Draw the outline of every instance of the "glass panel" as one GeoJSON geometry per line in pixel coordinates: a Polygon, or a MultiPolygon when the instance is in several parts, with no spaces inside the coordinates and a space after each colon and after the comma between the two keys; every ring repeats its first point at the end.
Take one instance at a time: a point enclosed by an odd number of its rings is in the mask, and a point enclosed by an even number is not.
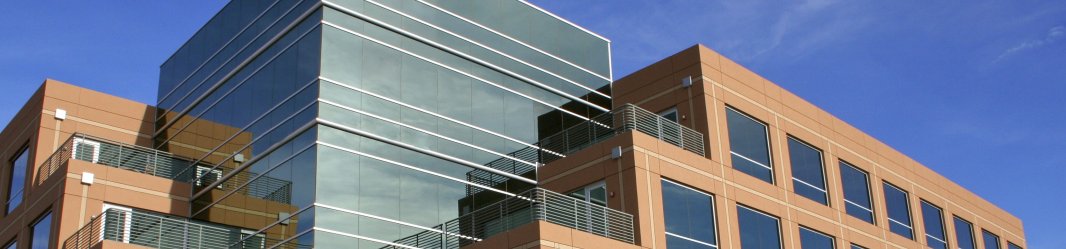
{"type": "Polygon", "coordinates": [[[923,221],[926,234],[926,243],[929,248],[940,249],[947,249],[946,237],[944,233],[942,210],[938,207],[923,200],[921,204],[923,221]]]}
{"type": "Polygon", "coordinates": [[[17,241],[12,241],[7,245],[3,248],[8,249],[17,249],[17,241]]]}
{"type": "Polygon", "coordinates": [[[777,218],[749,208],[739,205],[737,207],[741,243],[741,247],[745,249],[778,249],[782,248],[781,242],[779,222],[777,218]]]}
{"type": "Polygon", "coordinates": [[[843,161],[840,161],[840,166],[842,185],[845,201],[846,210],[848,214],[872,224],[874,223],[874,216],[872,209],[869,187],[869,181],[867,173],[843,161]]]}
{"type": "Polygon", "coordinates": [[[795,138],[789,137],[788,142],[795,192],[800,195],[820,203],[824,205],[828,205],[828,196],[826,191],[824,170],[821,151],[795,138]]]}
{"type": "Polygon", "coordinates": [[[911,218],[909,208],[909,204],[908,193],[897,187],[885,181],[883,185],[885,195],[886,207],[888,214],[890,231],[909,239],[913,239],[913,231],[911,225],[911,218]]]}
{"type": "Polygon", "coordinates": [[[662,199],[668,243],[669,248],[717,248],[715,215],[714,210],[714,201],[712,196],[666,180],[662,180],[662,199]]]}
{"type": "Polygon", "coordinates": [[[809,229],[805,227],[800,227],[800,231],[801,249],[834,249],[834,238],[828,235],[809,229]]]}
{"type": "Polygon", "coordinates": [[[974,240],[972,224],[965,220],[958,217],[954,217],[954,225],[955,227],[957,244],[959,249],[976,249],[976,246],[974,240]]]}
{"type": "Polygon", "coordinates": [[[769,147],[767,126],[763,123],[754,119],[735,110],[727,107],[727,122],[729,134],[729,140],[732,158],[733,168],[769,183],[773,183],[773,173],[769,147]]]}
{"type": "Polygon", "coordinates": [[[988,249],[1000,249],[1000,245],[999,238],[998,236],[988,231],[982,229],[983,233],[983,239],[985,247],[983,248],[988,249]]]}
{"type": "Polygon", "coordinates": [[[1008,243],[1008,249],[1023,249],[1022,247],[1013,243],[1008,243]]]}
{"type": "Polygon", "coordinates": [[[51,240],[52,222],[51,213],[49,212],[40,218],[33,224],[31,238],[30,249],[47,249],[52,248],[51,244],[51,240]]]}
{"type": "Polygon", "coordinates": [[[851,244],[850,247],[850,249],[868,249],[866,248],[855,244],[851,244]]]}
{"type": "Polygon", "coordinates": [[[25,183],[28,164],[28,148],[24,148],[20,153],[11,160],[11,165],[10,178],[6,200],[7,205],[5,214],[8,214],[20,204],[22,200],[22,194],[25,183]]]}

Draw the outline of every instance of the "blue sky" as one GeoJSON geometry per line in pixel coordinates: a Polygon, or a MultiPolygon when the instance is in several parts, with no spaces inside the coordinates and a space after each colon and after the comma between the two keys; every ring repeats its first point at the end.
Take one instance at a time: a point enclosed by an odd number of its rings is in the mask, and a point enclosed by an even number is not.
{"type": "MultiPolygon", "coordinates": [[[[890,145],[1024,220],[1031,248],[1066,248],[1066,216],[1057,211],[1066,205],[1066,191],[1059,183],[1066,174],[1066,2],[1017,0],[929,1],[866,1],[824,0],[793,1],[731,0],[531,0],[537,4],[612,40],[616,79],[696,43],[703,43],[890,145]]],[[[159,65],[222,6],[225,1],[197,1],[194,7],[183,1],[113,1],[7,1],[0,6],[0,95],[0,122],[6,123],[45,78],[49,77],[147,103],[154,103],[159,65]]]]}

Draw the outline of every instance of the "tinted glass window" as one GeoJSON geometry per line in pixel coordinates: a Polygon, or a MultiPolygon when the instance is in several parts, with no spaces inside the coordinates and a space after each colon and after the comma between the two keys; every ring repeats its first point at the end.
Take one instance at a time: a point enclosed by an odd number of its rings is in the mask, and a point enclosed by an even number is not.
{"type": "Polygon", "coordinates": [[[30,248],[33,249],[46,249],[50,248],[51,227],[52,223],[51,218],[51,214],[49,213],[41,217],[38,221],[33,224],[32,230],[30,248]]]}
{"type": "Polygon", "coordinates": [[[779,222],[777,218],[743,206],[738,205],[737,207],[741,242],[741,248],[748,249],[781,249],[779,222]]]}
{"type": "Polygon", "coordinates": [[[828,235],[809,229],[805,227],[800,227],[801,249],[834,249],[834,238],[828,235]]]}
{"type": "Polygon", "coordinates": [[[975,249],[976,247],[974,241],[972,225],[971,223],[958,217],[954,217],[954,222],[957,242],[958,248],[963,249],[975,249]]]}
{"type": "Polygon", "coordinates": [[[1008,249],[1022,249],[1022,247],[1013,243],[1008,243],[1008,249]]]}
{"type": "Polygon", "coordinates": [[[16,249],[17,247],[17,241],[13,241],[4,247],[6,249],[16,249]]]}
{"type": "Polygon", "coordinates": [[[670,109],[660,112],[659,115],[664,118],[668,120],[670,120],[674,122],[679,122],[679,119],[678,114],[676,108],[670,108],[670,109]]]}
{"type": "Polygon", "coordinates": [[[988,249],[1000,249],[999,237],[996,235],[987,231],[983,230],[983,238],[985,247],[983,248],[988,249]]]}
{"type": "Polygon", "coordinates": [[[890,231],[897,234],[910,239],[913,239],[913,233],[911,225],[911,219],[909,207],[908,193],[897,187],[885,181],[883,185],[885,196],[886,207],[888,215],[890,231]]]}
{"type": "Polygon", "coordinates": [[[852,244],[850,245],[850,249],[865,249],[867,248],[858,245],[852,244]]]}
{"type": "Polygon", "coordinates": [[[794,191],[798,194],[807,198],[828,206],[828,202],[821,151],[795,138],[789,137],[788,142],[794,185],[794,191]]]}
{"type": "Polygon", "coordinates": [[[28,148],[24,148],[20,153],[11,160],[10,175],[6,205],[7,213],[9,213],[21,203],[23,188],[25,185],[26,175],[28,160],[28,148]]]}
{"type": "Polygon", "coordinates": [[[726,108],[729,137],[730,149],[733,168],[740,171],[769,183],[773,183],[773,173],[769,147],[767,126],[763,123],[754,119],[731,108],[726,108]]]}
{"type": "Polygon", "coordinates": [[[713,196],[664,180],[662,184],[662,195],[668,247],[673,248],[717,248],[713,196]]]}
{"type": "Polygon", "coordinates": [[[840,161],[840,167],[842,186],[845,200],[846,212],[850,215],[872,224],[874,223],[874,214],[872,208],[869,187],[869,179],[867,173],[843,161],[840,161]]]}
{"type": "Polygon", "coordinates": [[[926,243],[929,248],[940,249],[947,249],[948,247],[945,237],[942,211],[940,208],[923,200],[921,203],[923,221],[926,234],[926,243]]]}

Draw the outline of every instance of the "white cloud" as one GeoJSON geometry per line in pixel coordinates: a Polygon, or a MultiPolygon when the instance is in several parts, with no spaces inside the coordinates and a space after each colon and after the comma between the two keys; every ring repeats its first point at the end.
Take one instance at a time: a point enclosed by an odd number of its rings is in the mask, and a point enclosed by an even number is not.
{"type": "Polygon", "coordinates": [[[997,57],[994,61],[998,61],[1019,52],[1039,48],[1056,42],[1065,36],[1066,36],[1066,27],[1062,26],[1057,26],[1048,30],[1046,36],[1041,39],[1028,40],[1020,43],[1006,50],[997,57]]]}

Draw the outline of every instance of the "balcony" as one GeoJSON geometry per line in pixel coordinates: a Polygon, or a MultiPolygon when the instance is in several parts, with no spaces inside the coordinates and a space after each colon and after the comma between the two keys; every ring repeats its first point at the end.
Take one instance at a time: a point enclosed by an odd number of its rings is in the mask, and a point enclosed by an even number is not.
{"type": "Polygon", "coordinates": [[[259,235],[253,235],[254,231],[203,222],[199,222],[186,219],[139,211],[112,208],[106,210],[100,215],[95,217],[86,225],[76,232],[63,243],[63,249],[85,249],[94,248],[105,241],[154,248],[180,248],[187,249],[230,248],[261,248],[270,241],[259,235]]]}
{"type": "Polygon", "coordinates": [[[646,110],[631,104],[626,104],[610,112],[593,117],[589,120],[547,137],[537,143],[543,149],[540,157],[541,163],[547,163],[558,159],[606,139],[618,134],[634,130],[649,135],[667,143],[674,145],[698,155],[705,156],[703,134],[646,110]]]}
{"type": "Polygon", "coordinates": [[[71,159],[128,170],[169,179],[187,182],[191,175],[181,171],[190,164],[190,160],[184,159],[165,152],[149,148],[112,141],[79,133],[73,135],[43,163],[39,167],[37,184],[41,183],[63,166],[71,159]]]}
{"type": "Polygon", "coordinates": [[[428,231],[406,237],[393,242],[402,245],[421,248],[458,248],[475,243],[485,238],[537,221],[544,221],[577,230],[632,244],[634,244],[633,215],[540,188],[535,188],[467,213],[455,219],[435,227],[434,228],[450,234],[460,234],[473,237],[460,239],[452,236],[441,236],[439,232],[428,231]]]}

